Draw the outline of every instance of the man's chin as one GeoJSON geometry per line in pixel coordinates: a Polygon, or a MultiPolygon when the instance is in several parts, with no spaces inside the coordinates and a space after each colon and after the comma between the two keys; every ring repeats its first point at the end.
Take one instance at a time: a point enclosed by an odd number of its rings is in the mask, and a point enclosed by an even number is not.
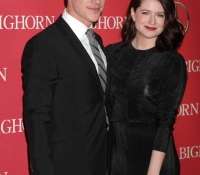
{"type": "Polygon", "coordinates": [[[97,22],[100,16],[101,15],[97,15],[94,17],[90,18],[90,21],[93,23],[97,22]]]}

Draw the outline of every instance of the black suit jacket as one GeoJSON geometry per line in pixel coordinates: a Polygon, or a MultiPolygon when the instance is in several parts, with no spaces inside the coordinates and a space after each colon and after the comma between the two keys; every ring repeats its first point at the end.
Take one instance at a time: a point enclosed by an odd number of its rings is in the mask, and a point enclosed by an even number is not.
{"type": "MultiPolygon", "coordinates": [[[[28,147],[32,175],[102,175],[106,174],[107,160],[107,130],[104,106],[103,90],[100,83],[95,66],[85,49],[74,33],[63,19],[60,16],[56,22],[38,34],[28,41],[23,52],[22,63],[24,94],[24,117],[25,129],[27,137],[28,147]]],[[[107,102],[107,96],[109,87],[110,73],[109,61],[107,59],[107,85],[105,102],[107,102]]],[[[96,33],[96,38],[105,54],[101,39],[96,33]]]]}

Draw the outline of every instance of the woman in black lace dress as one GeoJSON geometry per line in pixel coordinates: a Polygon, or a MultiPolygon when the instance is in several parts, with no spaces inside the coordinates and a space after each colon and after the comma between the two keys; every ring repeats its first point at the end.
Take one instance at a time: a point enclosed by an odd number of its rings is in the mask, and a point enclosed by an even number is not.
{"type": "Polygon", "coordinates": [[[107,49],[112,69],[112,73],[110,99],[111,104],[112,116],[110,123],[110,166],[109,175],[180,175],[179,161],[175,147],[172,133],[177,113],[178,108],[181,102],[186,86],[187,76],[186,65],[184,59],[176,50],[183,39],[183,27],[177,20],[175,16],[175,8],[173,0],[132,0],[129,6],[127,16],[127,20],[122,32],[123,36],[123,42],[118,43],[108,46],[107,49]]]}

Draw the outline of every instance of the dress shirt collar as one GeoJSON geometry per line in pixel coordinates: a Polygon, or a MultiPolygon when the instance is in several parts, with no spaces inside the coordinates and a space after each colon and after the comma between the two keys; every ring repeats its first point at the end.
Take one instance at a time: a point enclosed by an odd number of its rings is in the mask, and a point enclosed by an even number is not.
{"type": "MultiPolygon", "coordinates": [[[[66,9],[65,9],[62,15],[62,17],[68,24],[80,41],[81,39],[86,32],[88,28],[87,26],[86,26],[82,23],[73,17],[68,13],[67,13],[66,9]]],[[[92,23],[90,27],[90,28],[92,27],[92,23]]]]}

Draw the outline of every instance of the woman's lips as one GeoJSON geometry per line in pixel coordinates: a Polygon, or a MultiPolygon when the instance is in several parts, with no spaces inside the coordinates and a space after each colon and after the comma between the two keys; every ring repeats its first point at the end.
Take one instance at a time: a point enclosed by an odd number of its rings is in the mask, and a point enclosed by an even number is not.
{"type": "Polygon", "coordinates": [[[151,31],[155,30],[157,28],[153,27],[145,26],[145,28],[151,31]]]}

